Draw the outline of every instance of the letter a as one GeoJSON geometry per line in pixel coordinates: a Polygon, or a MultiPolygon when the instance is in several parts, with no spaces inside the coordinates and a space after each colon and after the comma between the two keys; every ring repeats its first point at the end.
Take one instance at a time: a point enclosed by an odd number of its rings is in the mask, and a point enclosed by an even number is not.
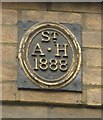
{"type": "Polygon", "coordinates": [[[40,43],[37,43],[32,54],[30,55],[35,56],[39,53],[40,56],[44,56],[45,55],[42,50],[39,44],[40,43]]]}

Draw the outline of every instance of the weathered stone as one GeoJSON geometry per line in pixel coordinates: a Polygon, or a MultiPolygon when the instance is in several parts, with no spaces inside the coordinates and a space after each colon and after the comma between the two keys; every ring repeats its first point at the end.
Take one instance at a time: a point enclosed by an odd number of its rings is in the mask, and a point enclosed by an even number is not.
{"type": "Polygon", "coordinates": [[[96,106],[101,105],[101,98],[102,100],[101,95],[101,88],[96,88],[92,89],[93,88],[87,90],[87,105],[89,105],[96,106]]]}
{"type": "Polygon", "coordinates": [[[30,20],[32,20],[40,22],[47,21],[57,22],[72,23],[81,23],[81,14],[77,13],[71,13],[57,12],[42,11],[23,11],[22,14],[22,20],[27,20],[25,21],[30,20]]]}
{"type": "Polygon", "coordinates": [[[96,67],[101,68],[101,51],[103,50],[99,49],[84,49],[83,54],[83,64],[89,67],[96,67]]]}
{"type": "Polygon", "coordinates": [[[38,10],[46,10],[47,8],[46,9],[47,5],[48,4],[44,3],[30,2],[17,2],[19,3],[13,2],[3,2],[2,7],[6,9],[14,9],[23,10],[24,9],[29,10],[27,9],[31,10],[29,9],[38,10]]]}
{"type": "Polygon", "coordinates": [[[96,30],[100,30],[101,28],[101,14],[86,14],[86,27],[89,29],[96,30]]]}
{"type": "Polygon", "coordinates": [[[5,81],[16,81],[17,77],[17,66],[10,64],[3,64],[2,67],[2,79],[3,83],[5,81]]]}
{"type": "Polygon", "coordinates": [[[11,83],[7,82],[9,83],[2,83],[2,100],[5,101],[15,101],[16,96],[16,92],[15,83],[13,82],[14,83],[9,82],[11,83]]]}
{"type": "Polygon", "coordinates": [[[63,107],[49,107],[48,112],[48,117],[51,118],[77,118],[75,119],[80,118],[100,118],[101,116],[101,110],[97,109],[87,108],[79,108],[81,107],[77,108],[63,107]]]}
{"type": "Polygon", "coordinates": [[[76,12],[80,12],[95,13],[100,13],[101,11],[101,3],[94,3],[90,2],[92,3],[88,2],[90,3],[84,3],[86,2],[82,3],[84,2],[80,3],[78,2],[74,3],[76,2],[71,3],[73,2],[64,3],[66,2],[62,3],[58,3],[54,2],[56,3],[52,3],[51,8],[51,10],[56,11],[65,11],[76,12]]]}
{"type": "Polygon", "coordinates": [[[43,106],[36,106],[34,105],[30,106],[26,106],[22,105],[24,106],[20,105],[22,106],[18,105],[14,106],[10,105],[4,106],[3,104],[2,111],[2,117],[5,118],[47,118],[47,107],[43,106]]]}
{"type": "Polygon", "coordinates": [[[83,42],[82,40],[83,47],[90,47],[97,48],[101,48],[101,32],[94,31],[90,32],[92,31],[84,31],[82,35],[84,36],[82,37],[83,39],[82,38],[83,42]]]}
{"type": "Polygon", "coordinates": [[[84,67],[83,72],[83,84],[90,85],[101,85],[101,69],[91,69],[84,67]]]}
{"type": "Polygon", "coordinates": [[[16,24],[17,22],[17,11],[16,10],[4,9],[2,11],[2,24],[13,25],[11,24],[16,24]]]}
{"type": "Polygon", "coordinates": [[[50,103],[57,104],[81,104],[81,93],[69,93],[68,95],[68,92],[49,92],[37,91],[33,91],[27,90],[29,91],[24,91],[20,90],[20,101],[24,101],[35,102],[45,103],[43,102],[48,103],[52,104],[50,103]]]}
{"type": "MultiPolygon", "coordinates": [[[[0,92],[1,90],[0,95],[0,100],[2,100],[2,85],[0,80],[0,92]]],[[[1,106],[1,101],[0,104],[1,106]]],[[[0,109],[1,111],[1,107],[0,109]]]]}
{"type": "MultiPolygon", "coordinates": [[[[17,43],[17,37],[18,39],[17,32],[17,26],[4,26],[3,24],[2,29],[2,42],[9,43],[17,43]]],[[[1,41],[1,40],[0,39],[0,41],[1,41]]]]}
{"type": "MultiPolygon", "coordinates": [[[[16,58],[17,54],[16,52],[17,52],[16,46],[4,45],[2,47],[2,63],[16,64],[17,64],[16,58]]],[[[1,62],[1,57],[0,60],[1,62]]]]}

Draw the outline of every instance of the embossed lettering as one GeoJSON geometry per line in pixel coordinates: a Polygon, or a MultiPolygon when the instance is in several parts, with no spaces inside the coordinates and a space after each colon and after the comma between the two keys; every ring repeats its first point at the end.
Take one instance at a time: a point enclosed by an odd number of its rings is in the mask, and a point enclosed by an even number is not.
{"type": "Polygon", "coordinates": [[[60,66],[59,67],[61,71],[66,71],[68,69],[67,65],[67,61],[65,59],[61,59],[59,62],[60,66]]]}
{"type": "Polygon", "coordinates": [[[43,31],[42,34],[42,38],[43,36],[42,41],[43,42],[49,42],[50,40],[50,38],[49,31],[43,31]]]}
{"type": "Polygon", "coordinates": [[[57,40],[57,37],[58,33],[56,32],[52,32],[53,38],[53,40],[57,40]]]}
{"type": "Polygon", "coordinates": [[[68,44],[63,44],[62,47],[63,45],[62,49],[60,44],[56,44],[57,50],[57,54],[56,52],[55,56],[60,57],[60,52],[64,52],[64,55],[62,56],[67,57],[67,48],[68,44]]]}
{"type": "Polygon", "coordinates": [[[50,66],[49,67],[52,71],[56,71],[58,68],[58,61],[55,59],[51,59],[50,62],[50,66]]]}
{"type": "Polygon", "coordinates": [[[38,59],[36,58],[34,59],[34,63],[35,65],[34,70],[38,70],[39,69],[38,66],[38,59]]]}
{"type": "Polygon", "coordinates": [[[65,72],[63,71],[67,71],[68,67],[67,64],[68,64],[66,60],[64,59],[62,59],[58,61],[56,59],[52,59],[48,60],[44,58],[41,58],[39,61],[36,57],[34,60],[35,63],[33,64],[35,64],[34,69],[35,70],[39,70],[39,68],[44,71],[45,70],[49,69],[48,68],[52,71],[54,71],[58,70],[58,67],[61,71],[65,72]]]}
{"type": "Polygon", "coordinates": [[[42,50],[42,49],[39,44],[38,42],[34,48],[34,50],[32,54],[30,55],[35,56],[37,56],[38,52],[40,56],[44,56],[45,55],[42,50]]]}
{"type": "Polygon", "coordinates": [[[47,59],[41,58],[40,61],[40,65],[39,66],[41,70],[47,70],[48,69],[48,65],[47,62],[48,64],[47,59]]]}

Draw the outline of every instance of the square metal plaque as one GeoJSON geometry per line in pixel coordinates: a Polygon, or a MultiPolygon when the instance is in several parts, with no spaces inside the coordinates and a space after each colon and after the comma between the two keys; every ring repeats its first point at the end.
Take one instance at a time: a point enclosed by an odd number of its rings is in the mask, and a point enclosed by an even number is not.
{"type": "Polygon", "coordinates": [[[82,92],[82,69],[81,65],[82,57],[81,52],[82,30],[81,25],[77,24],[61,23],[47,22],[39,23],[32,21],[19,21],[18,26],[18,55],[17,60],[18,58],[18,89],[26,89],[45,90],[66,91],[73,91],[82,92]]]}

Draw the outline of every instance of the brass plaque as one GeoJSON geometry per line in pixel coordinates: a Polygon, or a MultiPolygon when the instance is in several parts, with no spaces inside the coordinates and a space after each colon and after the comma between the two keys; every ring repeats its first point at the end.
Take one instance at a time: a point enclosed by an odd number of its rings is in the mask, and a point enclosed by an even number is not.
{"type": "Polygon", "coordinates": [[[49,89],[60,89],[68,85],[75,79],[77,75],[80,70],[81,62],[81,48],[79,43],[77,39],[71,31],[67,27],[62,24],[50,22],[44,23],[46,22],[42,23],[38,23],[34,24],[29,28],[26,30],[21,39],[19,46],[18,56],[20,67],[24,73],[27,78],[34,84],[40,88],[49,89]]]}

